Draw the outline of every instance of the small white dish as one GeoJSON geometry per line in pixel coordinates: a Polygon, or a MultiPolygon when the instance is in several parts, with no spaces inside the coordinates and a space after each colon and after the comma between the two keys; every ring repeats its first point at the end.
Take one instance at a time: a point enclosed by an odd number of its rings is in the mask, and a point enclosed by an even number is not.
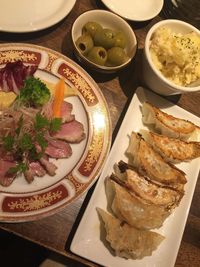
{"type": "Polygon", "coordinates": [[[164,1],[162,0],[156,0],[152,1],[146,0],[122,0],[124,1],[116,0],[101,0],[107,8],[114,12],[115,13],[128,20],[137,21],[144,21],[152,19],[154,17],[159,14],[163,6],[164,1]]]}
{"type": "Polygon", "coordinates": [[[72,26],[71,33],[72,42],[75,54],[79,61],[91,69],[101,72],[106,73],[113,73],[122,69],[129,65],[131,61],[134,57],[136,53],[137,49],[137,42],[136,37],[134,32],[128,23],[123,19],[119,16],[111,12],[104,10],[98,9],[90,10],[83,13],[75,20],[72,26]],[[124,63],[120,65],[116,66],[104,66],[96,64],[89,60],[81,53],[76,44],[76,40],[82,35],[82,29],[84,25],[88,22],[92,22],[93,21],[98,23],[104,28],[108,28],[112,30],[118,31],[122,31],[125,35],[127,39],[127,44],[125,48],[125,51],[129,59],[124,63]]]}
{"type": "Polygon", "coordinates": [[[190,32],[194,32],[200,36],[200,31],[196,28],[190,24],[180,20],[167,19],[159,22],[153,25],[150,29],[146,36],[145,43],[143,58],[143,78],[146,85],[152,90],[159,94],[164,95],[171,95],[187,93],[193,92],[200,91],[200,86],[198,83],[193,85],[183,86],[178,85],[174,83],[168,79],[157,69],[152,60],[149,47],[154,33],[158,28],[162,27],[166,27],[172,30],[172,32],[186,34],[190,32]]]}
{"type": "Polygon", "coordinates": [[[173,267],[175,263],[176,258],[182,237],[186,222],[199,172],[200,159],[195,159],[188,163],[182,163],[177,166],[186,173],[187,183],[185,186],[185,194],[180,204],[165,221],[163,226],[155,231],[157,231],[166,237],[159,247],[155,250],[151,256],[144,257],[143,259],[135,260],[127,259],[116,256],[108,249],[109,245],[102,239],[102,235],[100,221],[96,208],[98,207],[107,210],[107,201],[105,189],[105,178],[113,173],[113,165],[121,160],[127,161],[127,157],[125,156],[125,152],[128,146],[130,133],[133,131],[137,132],[143,128],[146,128],[142,122],[141,106],[144,101],[148,101],[162,110],[177,117],[189,120],[198,125],[200,125],[200,119],[192,114],[173,104],[161,97],[148,90],[139,87],[133,97],[126,114],[105,164],[101,175],[99,179],[89,203],[82,218],[74,237],[70,248],[73,253],[97,263],[103,266],[112,267],[173,267]]]}
{"type": "Polygon", "coordinates": [[[0,0],[0,31],[21,33],[26,32],[32,32],[44,29],[49,27],[57,23],[70,13],[76,1],[77,0],[50,0],[52,1],[46,0],[17,0],[19,1],[13,0],[0,0]]]}

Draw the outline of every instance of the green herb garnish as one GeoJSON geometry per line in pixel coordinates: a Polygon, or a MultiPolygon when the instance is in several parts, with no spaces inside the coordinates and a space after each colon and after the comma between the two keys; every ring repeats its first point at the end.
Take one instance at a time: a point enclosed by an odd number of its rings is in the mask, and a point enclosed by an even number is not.
{"type": "Polygon", "coordinates": [[[62,119],[60,118],[55,118],[51,120],[50,125],[50,130],[49,128],[50,132],[55,132],[59,130],[60,130],[62,122],[62,119]]]}
{"type": "Polygon", "coordinates": [[[46,85],[38,78],[32,77],[28,77],[24,82],[24,86],[21,88],[20,93],[16,100],[17,101],[22,104],[28,106],[38,107],[42,106],[49,101],[50,97],[50,92],[46,85]]]}
{"type": "Polygon", "coordinates": [[[10,134],[6,136],[5,136],[2,138],[3,142],[3,146],[6,151],[10,151],[14,148],[13,147],[15,141],[14,137],[10,134]]]}
{"type": "Polygon", "coordinates": [[[43,153],[45,150],[45,149],[48,145],[48,143],[45,139],[42,133],[37,133],[35,137],[35,139],[39,146],[41,147],[43,153]]]}
{"type": "Polygon", "coordinates": [[[18,147],[22,152],[29,151],[34,147],[33,140],[32,141],[32,136],[29,134],[25,133],[18,141],[18,147]]]}
{"type": "Polygon", "coordinates": [[[49,120],[45,117],[43,116],[39,113],[37,113],[35,118],[35,122],[34,126],[36,131],[37,129],[37,131],[45,128],[48,128],[50,124],[49,120]]]}
{"type": "Polygon", "coordinates": [[[19,163],[14,167],[9,168],[8,173],[7,171],[8,174],[23,173],[28,169],[27,164],[26,164],[22,162],[19,163]]]}

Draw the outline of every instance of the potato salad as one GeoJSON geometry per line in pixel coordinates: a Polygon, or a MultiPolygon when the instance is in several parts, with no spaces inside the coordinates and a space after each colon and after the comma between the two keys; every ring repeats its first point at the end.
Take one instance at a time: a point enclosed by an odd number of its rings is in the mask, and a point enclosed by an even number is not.
{"type": "Polygon", "coordinates": [[[200,37],[195,32],[191,32],[186,34],[176,33],[172,32],[170,28],[165,27],[161,27],[155,31],[151,42],[150,49],[152,60],[158,70],[168,79],[177,85],[186,86],[194,82],[200,78],[200,37]]]}

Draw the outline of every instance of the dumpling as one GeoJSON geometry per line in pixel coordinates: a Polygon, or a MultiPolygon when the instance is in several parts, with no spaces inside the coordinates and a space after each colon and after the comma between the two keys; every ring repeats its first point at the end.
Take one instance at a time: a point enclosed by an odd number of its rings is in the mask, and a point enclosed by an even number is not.
{"type": "Polygon", "coordinates": [[[150,204],[153,204],[167,207],[169,209],[174,208],[179,205],[180,201],[183,196],[183,193],[166,186],[159,185],[153,182],[148,178],[144,176],[141,175],[133,169],[132,170],[131,166],[120,160],[119,164],[119,168],[123,173],[125,170],[126,174],[126,178],[124,182],[125,186],[131,191],[135,192],[135,194],[150,204]]]}
{"type": "Polygon", "coordinates": [[[146,131],[142,131],[142,135],[147,142],[153,147],[153,149],[157,151],[166,161],[174,163],[178,163],[179,162],[192,160],[192,159],[200,157],[200,142],[188,142],[176,139],[161,135],[151,132],[146,131]]]}
{"type": "Polygon", "coordinates": [[[130,159],[130,163],[137,168],[138,168],[139,172],[147,176],[151,179],[163,184],[170,186],[179,190],[183,190],[183,186],[187,181],[184,172],[173,165],[164,161],[164,159],[142,138],[140,134],[135,134],[137,133],[132,132],[128,149],[127,148],[127,153],[130,159]]]}
{"type": "Polygon", "coordinates": [[[158,108],[147,102],[145,102],[142,107],[143,121],[144,124],[151,124],[162,134],[170,137],[177,138],[182,140],[199,141],[200,141],[200,127],[187,120],[182,119],[174,117],[162,111],[158,108]]]}
{"type": "Polygon", "coordinates": [[[127,224],[122,222],[105,211],[97,207],[97,210],[101,217],[104,223],[106,232],[106,239],[110,244],[116,255],[121,257],[133,259],[140,259],[146,256],[152,255],[152,252],[157,249],[157,248],[164,239],[163,236],[155,232],[138,230],[132,227],[127,224]]]}
{"type": "Polygon", "coordinates": [[[131,193],[123,187],[113,181],[109,180],[107,183],[111,183],[114,197],[111,206],[114,213],[119,219],[126,222],[130,225],[138,229],[152,229],[161,227],[166,218],[171,214],[170,210],[162,206],[150,204],[141,198],[137,196],[132,192],[131,193]]]}

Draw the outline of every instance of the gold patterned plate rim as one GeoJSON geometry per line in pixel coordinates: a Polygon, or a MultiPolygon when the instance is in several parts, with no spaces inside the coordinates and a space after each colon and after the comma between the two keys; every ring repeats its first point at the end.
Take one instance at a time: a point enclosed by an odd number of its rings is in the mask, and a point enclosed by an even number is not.
{"type": "Polygon", "coordinates": [[[78,198],[91,187],[98,177],[108,155],[111,143],[111,136],[112,132],[111,121],[108,107],[105,99],[99,87],[89,74],[76,63],[60,53],[45,47],[30,44],[18,43],[10,43],[0,45],[0,67],[4,66],[7,62],[13,62],[17,60],[21,60],[26,64],[37,64],[38,66],[35,76],[45,80],[51,83],[56,83],[58,79],[62,77],[69,86],[77,88],[77,95],[68,97],[67,101],[73,104],[73,113],[77,119],[83,123],[86,134],[86,139],[79,144],[72,144],[73,155],[68,159],[57,160],[56,163],[58,170],[56,175],[52,177],[46,175],[42,178],[36,177],[32,183],[28,184],[22,176],[18,178],[8,187],[4,187],[0,186],[0,221],[5,222],[16,222],[31,221],[51,215],[59,211],[78,198]]]}

